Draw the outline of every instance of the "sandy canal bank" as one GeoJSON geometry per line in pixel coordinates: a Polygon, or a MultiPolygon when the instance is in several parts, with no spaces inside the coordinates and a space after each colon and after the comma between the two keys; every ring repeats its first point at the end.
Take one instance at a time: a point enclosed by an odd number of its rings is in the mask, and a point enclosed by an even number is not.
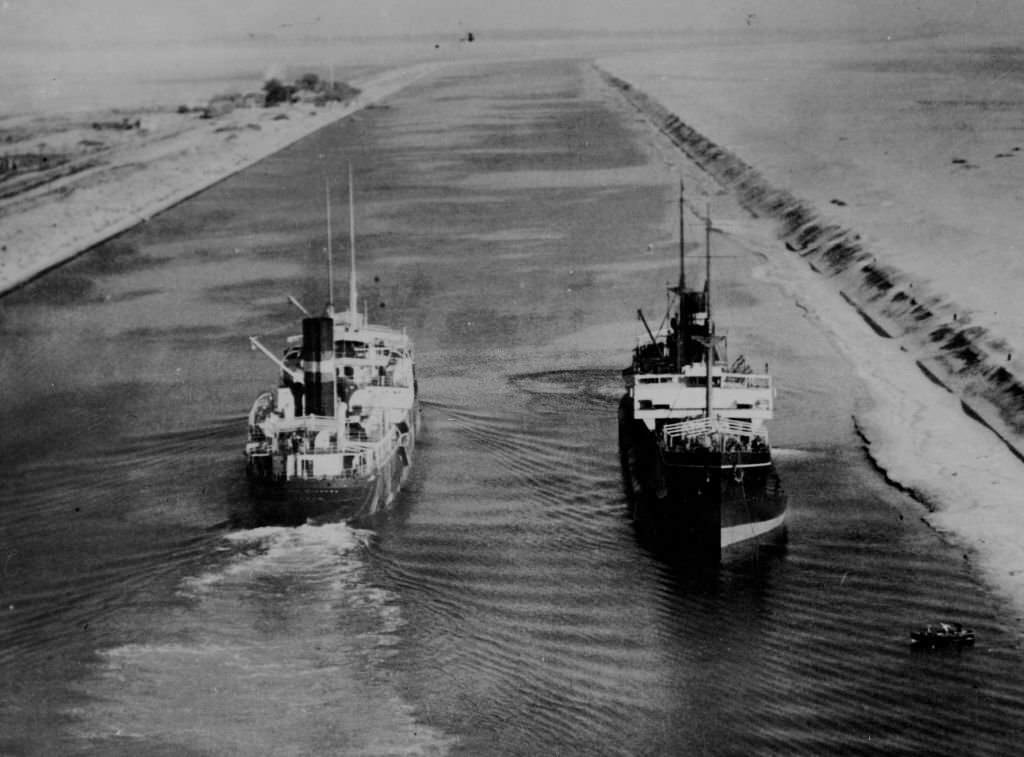
{"type": "Polygon", "coordinates": [[[1018,224],[1019,195],[1007,185],[1020,170],[1009,110],[1024,99],[1024,88],[977,61],[1010,56],[1012,51],[975,41],[966,49],[949,48],[950,42],[916,42],[897,47],[842,45],[827,52],[815,44],[754,47],[738,57],[720,49],[628,56],[598,61],[612,83],[681,151],[751,213],[750,224],[723,230],[770,254],[763,276],[786,288],[851,358],[873,399],[855,418],[869,454],[888,478],[923,502],[923,518],[964,548],[965,559],[977,561],[991,584],[1024,615],[1024,513],[1019,492],[1024,491],[1024,344],[1019,242],[1011,230],[1018,224]],[[955,54],[941,69],[935,46],[955,54]],[[971,84],[975,102],[958,100],[971,84]],[[989,110],[976,101],[994,97],[989,110]]]}
{"type": "Polygon", "coordinates": [[[125,115],[122,111],[76,120],[47,118],[50,129],[33,140],[30,135],[36,121],[31,118],[4,120],[4,131],[13,138],[29,139],[31,146],[78,154],[46,181],[0,196],[0,294],[5,292],[250,165],[330,123],[374,104],[438,68],[439,63],[424,63],[388,70],[351,83],[361,91],[353,100],[317,106],[303,102],[276,108],[238,108],[205,120],[169,109],[150,108],[125,115]]]}

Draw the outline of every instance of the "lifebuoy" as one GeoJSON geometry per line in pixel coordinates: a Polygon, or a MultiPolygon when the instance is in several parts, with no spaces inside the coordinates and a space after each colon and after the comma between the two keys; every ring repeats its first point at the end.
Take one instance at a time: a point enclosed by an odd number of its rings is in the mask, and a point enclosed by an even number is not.
{"type": "Polygon", "coordinates": [[[742,483],[744,479],[744,471],[740,469],[736,466],[734,466],[733,471],[733,475],[734,481],[738,483],[742,483]]]}

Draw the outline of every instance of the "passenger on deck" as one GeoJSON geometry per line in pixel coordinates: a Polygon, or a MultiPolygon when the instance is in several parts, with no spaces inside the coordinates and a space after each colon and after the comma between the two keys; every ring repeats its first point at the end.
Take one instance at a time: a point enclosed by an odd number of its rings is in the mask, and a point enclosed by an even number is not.
{"type": "Polygon", "coordinates": [[[356,389],[357,385],[354,378],[352,366],[345,366],[343,373],[338,383],[338,390],[340,399],[343,403],[347,403],[356,389]]]}

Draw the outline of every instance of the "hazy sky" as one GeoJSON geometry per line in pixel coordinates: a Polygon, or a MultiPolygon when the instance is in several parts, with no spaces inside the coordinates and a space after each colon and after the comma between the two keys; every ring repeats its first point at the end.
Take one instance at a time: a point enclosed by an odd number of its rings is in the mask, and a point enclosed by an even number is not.
{"type": "Polygon", "coordinates": [[[0,39],[71,44],[116,39],[158,40],[309,29],[344,35],[404,34],[422,32],[449,33],[502,29],[572,29],[613,31],[723,27],[739,28],[752,23],[769,28],[785,27],[854,29],[861,28],[902,33],[939,24],[981,25],[1010,30],[1024,23],[1024,0],[219,0],[0,0],[0,39]]]}

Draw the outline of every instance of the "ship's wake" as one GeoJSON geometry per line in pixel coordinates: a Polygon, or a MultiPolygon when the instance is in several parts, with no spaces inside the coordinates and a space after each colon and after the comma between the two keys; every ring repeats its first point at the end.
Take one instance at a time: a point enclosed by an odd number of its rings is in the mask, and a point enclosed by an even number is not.
{"type": "Polygon", "coordinates": [[[267,753],[294,750],[316,752],[322,722],[331,722],[330,743],[349,743],[356,751],[389,753],[430,749],[445,751],[448,740],[419,722],[394,689],[382,666],[393,654],[403,619],[395,594],[371,581],[365,552],[373,534],[338,523],[292,528],[269,527],[227,534],[208,569],[181,582],[174,610],[148,618],[145,638],[104,651],[94,676],[82,684],[88,704],[77,713],[90,726],[83,735],[108,753],[132,749],[143,753],[155,745],[216,753],[267,753]]]}

